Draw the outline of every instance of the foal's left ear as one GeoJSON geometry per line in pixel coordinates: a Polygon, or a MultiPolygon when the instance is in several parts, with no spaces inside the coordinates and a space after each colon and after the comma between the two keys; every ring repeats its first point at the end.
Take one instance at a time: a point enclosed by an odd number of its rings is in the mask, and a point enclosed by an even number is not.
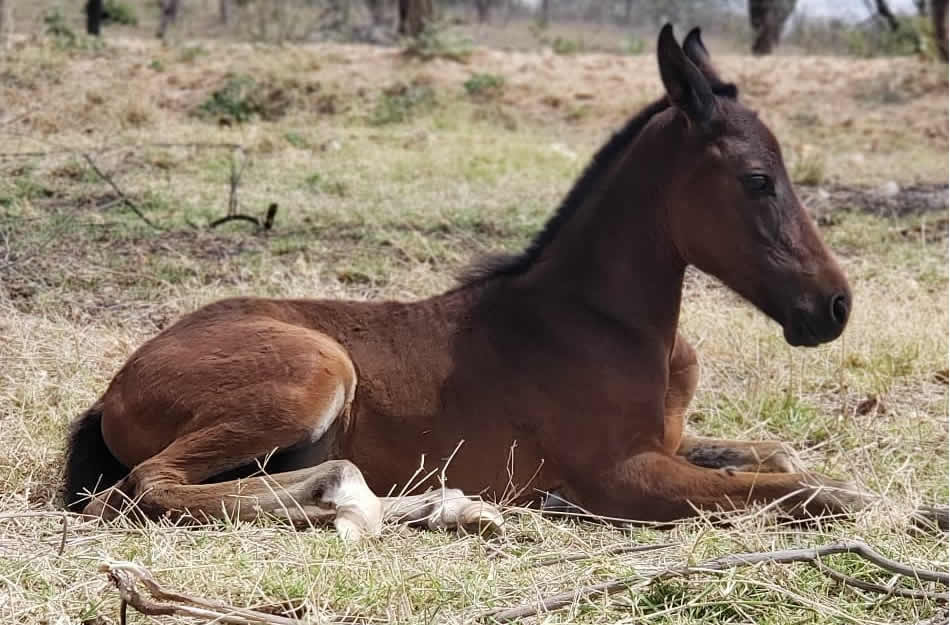
{"type": "Polygon", "coordinates": [[[657,51],[660,73],[668,96],[673,106],[684,112],[690,120],[698,124],[704,124],[712,118],[715,112],[715,98],[709,82],[703,74],[687,56],[674,37],[672,25],[667,23],[660,32],[657,51]]]}

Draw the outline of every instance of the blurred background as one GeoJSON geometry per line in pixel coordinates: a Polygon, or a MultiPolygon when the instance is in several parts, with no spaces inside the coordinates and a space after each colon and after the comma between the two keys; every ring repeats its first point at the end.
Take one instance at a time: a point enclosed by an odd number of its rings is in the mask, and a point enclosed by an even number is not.
{"type": "Polygon", "coordinates": [[[436,38],[450,34],[481,44],[516,49],[550,46],[557,54],[594,50],[635,53],[651,43],[656,29],[666,21],[682,24],[702,24],[707,34],[723,40],[724,45],[764,54],[780,51],[845,54],[864,56],[921,54],[946,56],[946,0],[685,0],[674,2],[656,0],[89,0],[81,11],[77,2],[0,0],[4,32],[39,34],[52,31],[60,33],[88,31],[94,35],[104,26],[117,35],[223,39],[277,43],[315,41],[394,43],[397,35],[436,38]]]}

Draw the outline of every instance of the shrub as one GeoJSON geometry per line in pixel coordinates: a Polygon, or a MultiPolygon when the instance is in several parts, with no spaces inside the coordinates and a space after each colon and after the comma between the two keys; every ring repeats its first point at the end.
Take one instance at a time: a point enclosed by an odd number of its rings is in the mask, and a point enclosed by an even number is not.
{"type": "Polygon", "coordinates": [[[478,73],[472,75],[463,85],[468,95],[473,97],[486,98],[496,97],[503,91],[505,83],[504,77],[500,75],[487,73],[478,73]]]}
{"type": "Polygon", "coordinates": [[[429,84],[412,83],[414,84],[397,83],[384,90],[379,99],[370,117],[370,123],[374,125],[383,125],[408,121],[417,113],[430,110],[437,104],[434,90],[429,84]]]}
{"type": "Polygon", "coordinates": [[[133,7],[121,0],[105,0],[103,6],[103,21],[106,23],[112,23],[133,26],[139,25],[137,15],[133,7]]]}

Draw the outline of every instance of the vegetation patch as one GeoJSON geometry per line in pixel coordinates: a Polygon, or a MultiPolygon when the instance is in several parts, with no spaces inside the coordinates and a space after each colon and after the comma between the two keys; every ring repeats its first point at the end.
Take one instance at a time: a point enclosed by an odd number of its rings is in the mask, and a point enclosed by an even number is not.
{"type": "Polygon", "coordinates": [[[471,97],[484,100],[497,98],[503,93],[505,84],[505,79],[502,75],[487,73],[476,73],[462,84],[467,94],[471,97]]]}
{"type": "Polygon", "coordinates": [[[370,123],[377,126],[406,122],[419,115],[433,110],[437,104],[435,89],[426,82],[414,81],[410,83],[397,82],[384,89],[380,95],[369,119],[370,123]]]}

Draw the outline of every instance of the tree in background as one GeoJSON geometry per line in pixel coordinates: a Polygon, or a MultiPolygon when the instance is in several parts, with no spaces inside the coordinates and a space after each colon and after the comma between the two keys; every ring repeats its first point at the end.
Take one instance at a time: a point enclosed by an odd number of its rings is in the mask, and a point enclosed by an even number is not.
{"type": "Polygon", "coordinates": [[[398,27],[398,33],[405,36],[416,37],[420,35],[425,28],[427,23],[431,22],[433,18],[433,4],[432,0],[398,0],[398,12],[399,16],[398,27]]]}
{"type": "Polygon", "coordinates": [[[944,62],[948,62],[948,4],[950,4],[950,0],[932,0],[931,7],[931,16],[933,21],[934,33],[939,55],[944,62]]]}
{"type": "Polygon", "coordinates": [[[169,26],[177,20],[179,5],[179,0],[161,0],[160,5],[161,12],[159,28],[157,34],[158,38],[164,38],[166,32],[169,26]]]}
{"type": "Polygon", "coordinates": [[[485,23],[489,21],[491,5],[492,4],[491,0],[474,0],[479,23],[485,23]]]}
{"type": "Polygon", "coordinates": [[[99,36],[101,31],[101,24],[103,13],[103,0],[88,0],[85,7],[86,17],[86,30],[89,35],[99,36]]]}
{"type": "Polygon", "coordinates": [[[748,0],[748,7],[750,24],[755,34],[755,39],[752,46],[752,52],[759,55],[770,54],[778,44],[786,21],[795,8],[796,0],[748,0]]]}

